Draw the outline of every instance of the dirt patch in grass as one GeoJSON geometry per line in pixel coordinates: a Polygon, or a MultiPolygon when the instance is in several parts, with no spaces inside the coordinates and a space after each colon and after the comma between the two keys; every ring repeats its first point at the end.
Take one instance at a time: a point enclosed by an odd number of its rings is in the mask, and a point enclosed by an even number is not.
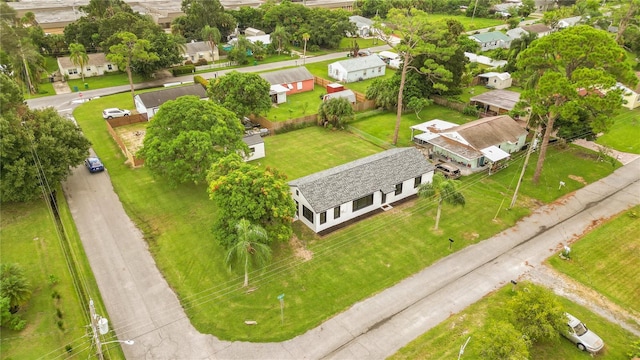
{"type": "Polygon", "coordinates": [[[568,177],[573,180],[582,183],[583,185],[587,185],[588,183],[582,177],[574,175],[569,175],[568,177]]]}
{"type": "Polygon", "coordinates": [[[148,123],[138,123],[125,126],[118,127],[114,129],[129,151],[134,154],[141,148],[142,148],[144,139],[146,132],[146,127],[148,123]]]}
{"type": "Polygon", "coordinates": [[[299,239],[294,233],[290,241],[290,245],[291,247],[294,251],[295,256],[300,258],[304,261],[312,260],[313,256],[313,252],[305,248],[305,247],[299,239]]]}

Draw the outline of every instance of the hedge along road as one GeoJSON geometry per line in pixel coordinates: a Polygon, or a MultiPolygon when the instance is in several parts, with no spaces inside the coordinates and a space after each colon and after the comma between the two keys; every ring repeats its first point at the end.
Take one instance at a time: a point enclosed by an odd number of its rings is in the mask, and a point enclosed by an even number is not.
{"type": "Polygon", "coordinates": [[[488,293],[537,266],[561,246],[590,227],[595,221],[612,216],[640,203],[640,160],[635,160],[607,177],[536,211],[513,227],[494,237],[453,254],[379,294],[356,304],[317,327],[293,339],[279,343],[222,342],[213,336],[198,333],[189,321],[177,298],[157,268],[141,233],[127,216],[111,184],[108,171],[91,175],[82,167],[76,168],[63,186],[70,207],[114,329],[121,340],[134,339],[136,344],[122,347],[127,359],[203,359],[208,358],[233,359],[311,359],[330,358],[353,359],[382,359],[392,354],[412,340],[448,317],[480,299],[488,293]]]}

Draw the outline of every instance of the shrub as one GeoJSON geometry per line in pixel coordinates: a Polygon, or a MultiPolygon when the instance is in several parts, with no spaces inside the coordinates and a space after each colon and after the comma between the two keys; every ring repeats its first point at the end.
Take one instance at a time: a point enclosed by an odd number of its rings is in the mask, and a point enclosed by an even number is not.
{"type": "Polygon", "coordinates": [[[476,118],[479,114],[479,110],[476,107],[471,105],[468,105],[463,108],[463,114],[471,116],[476,116],[476,118]]]}
{"type": "Polygon", "coordinates": [[[208,61],[206,59],[202,58],[200,59],[196,62],[197,67],[198,66],[208,65],[208,61]]]}
{"type": "Polygon", "coordinates": [[[312,52],[316,52],[320,51],[320,47],[318,45],[314,44],[308,47],[308,50],[312,52]]]}
{"type": "Polygon", "coordinates": [[[185,74],[192,73],[196,70],[194,65],[185,65],[183,66],[178,66],[171,69],[173,76],[177,76],[185,74]]]}
{"type": "Polygon", "coordinates": [[[195,77],[194,75],[194,83],[198,83],[202,85],[205,89],[208,87],[209,83],[209,81],[201,76],[200,75],[196,75],[195,77]]]}

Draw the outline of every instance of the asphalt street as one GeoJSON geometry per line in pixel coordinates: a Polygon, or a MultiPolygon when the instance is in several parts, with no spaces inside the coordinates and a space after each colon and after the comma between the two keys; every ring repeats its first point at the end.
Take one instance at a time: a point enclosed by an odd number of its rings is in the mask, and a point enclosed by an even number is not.
{"type": "Polygon", "coordinates": [[[513,279],[517,279],[601,219],[607,218],[640,203],[640,160],[635,160],[607,177],[547,206],[542,207],[513,227],[487,240],[454,253],[393,287],[357,304],[319,326],[293,339],[279,343],[222,342],[213,336],[198,333],[190,323],[177,298],[157,268],[140,232],[127,216],[111,184],[108,173],[89,174],[84,167],[77,168],[63,185],[70,207],[114,329],[121,340],[134,339],[136,344],[122,347],[128,359],[384,359],[435,325],[513,279]]]}

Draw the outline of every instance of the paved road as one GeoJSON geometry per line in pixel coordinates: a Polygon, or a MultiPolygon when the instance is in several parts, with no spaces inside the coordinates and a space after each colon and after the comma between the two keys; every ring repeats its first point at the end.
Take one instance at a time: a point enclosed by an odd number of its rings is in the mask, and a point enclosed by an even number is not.
{"type": "Polygon", "coordinates": [[[177,299],[155,265],[141,234],[126,215],[117,196],[113,191],[108,173],[90,174],[83,168],[76,169],[64,185],[64,190],[113,326],[120,339],[135,339],[135,345],[122,347],[128,359],[203,359],[208,358],[231,359],[382,359],[394,353],[407,343],[456,312],[475,302],[491,291],[520,276],[539,264],[559,247],[589,228],[594,221],[611,216],[640,202],[640,159],[619,169],[613,174],[553,204],[542,208],[510,229],[490,239],[455,253],[432,266],[373,297],[354,305],[350,309],[302,335],[281,343],[254,343],[221,341],[210,335],[199,334],[191,325],[177,299]]]}

